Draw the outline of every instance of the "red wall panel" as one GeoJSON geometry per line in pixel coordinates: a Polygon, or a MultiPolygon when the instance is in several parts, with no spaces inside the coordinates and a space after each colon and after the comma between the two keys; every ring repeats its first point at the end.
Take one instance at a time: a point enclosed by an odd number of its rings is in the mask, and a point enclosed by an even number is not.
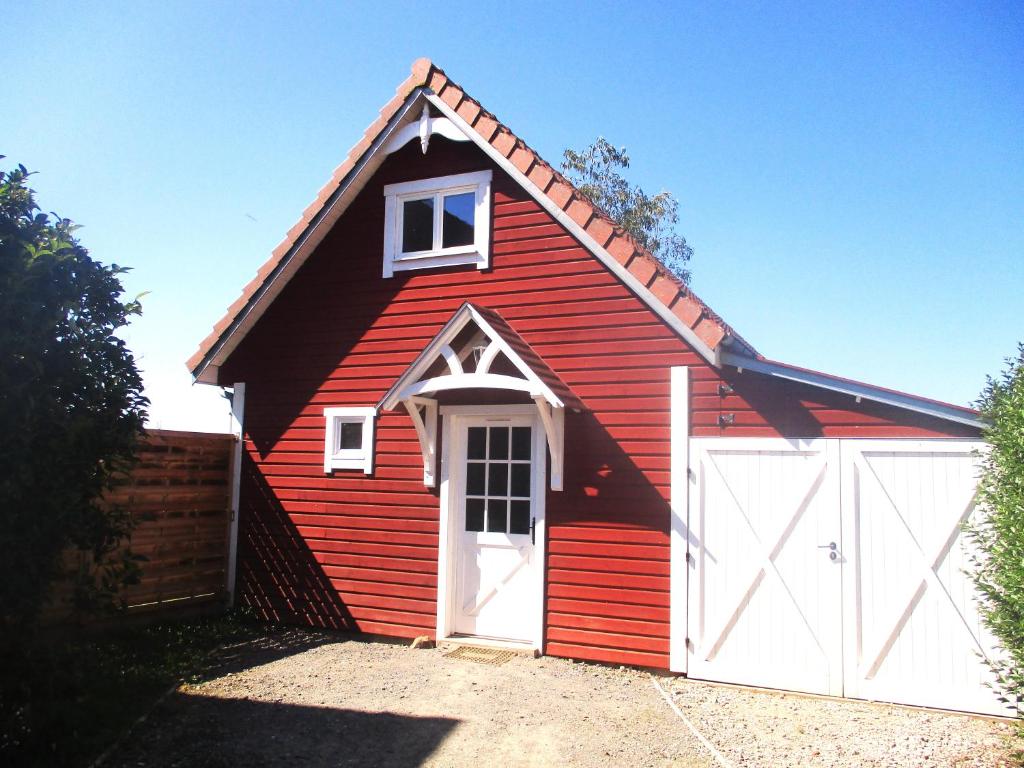
{"type": "Polygon", "coordinates": [[[221,369],[221,382],[246,381],[246,432],[239,571],[242,600],[275,619],[405,637],[432,633],[435,621],[438,493],[423,487],[419,448],[407,415],[384,413],[378,421],[374,476],[343,472],[323,475],[324,406],[374,404],[465,299],[498,311],[583,400],[585,412],[567,415],[565,490],[548,494],[546,645],[548,653],[611,662],[667,667],[669,587],[669,365],[691,366],[693,435],[792,436],[934,436],[975,434],[938,421],[749,373],[729,376],[730,394],[719,394],[722,378],[502,172],[473,147],[435,138],[426,157],[415,142],[392,156],[221,369]],[[404,273],[382,280],[383,184],[477,170],[494,170],[492,267],[484,272],[466,267],[404,273]],[[733,426],[719,424],[723,415],[733,416],[733,426]]]}

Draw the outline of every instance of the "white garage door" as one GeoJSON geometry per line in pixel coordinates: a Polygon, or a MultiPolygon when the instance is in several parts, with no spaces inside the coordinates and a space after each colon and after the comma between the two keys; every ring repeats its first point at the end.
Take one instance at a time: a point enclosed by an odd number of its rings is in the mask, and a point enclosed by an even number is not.
{"type": "Polygon", "coordinates": [[[722,439],[691,440],[688,552],[687,671],[695,678],[1006,715],[1006,711],[985,684],[991,677],[980,656],[992,646],[978,619],[966,567],[961,523],[973,512],[977,444],[962,441],[722,439]]]}

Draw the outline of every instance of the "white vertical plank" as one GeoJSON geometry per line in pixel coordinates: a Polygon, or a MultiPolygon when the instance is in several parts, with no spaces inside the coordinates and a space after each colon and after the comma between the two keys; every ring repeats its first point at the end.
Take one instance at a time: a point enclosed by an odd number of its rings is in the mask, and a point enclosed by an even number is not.
{"type": "Polygon", "coordinates": [[[449,604],[453,581],[451,561],[452,557],[451,486],[451,456],[458,451],[453,441],[458,430],[453,428],[452,421],[458,417],[445,414],[442,418],[442,438],[443,452],[441,458],[441,464],[439,488],[439,505],[437,598],[435,638],[438,642],[449,636],[449,604]]]}
{"type": "Polygon", "coordinates": [[[670,562],[670,670],[682,673],[687,673],[687,654],[686,641],[688,630],[688,580],[689,570],[687,558],[689,529],[688,503],[689,495],[689,423],[690,419],[689,372],[687,367],[676,366],[671,368],[670,375],[671,403],[670,408],[670,489],[671,521],[670,562]]]}
{"type": "Polygon", "coordinates": [[[245,383],[239,382],[234,384],[231,405],[231,427],[236,440],[233,450],[232,461],[231,494],[231,520],[229,532],[227,573],[226,584],[228,606],[233,607],[235,603],[239,518],[240,510],[240,488],[244,442],[245,383]]]}

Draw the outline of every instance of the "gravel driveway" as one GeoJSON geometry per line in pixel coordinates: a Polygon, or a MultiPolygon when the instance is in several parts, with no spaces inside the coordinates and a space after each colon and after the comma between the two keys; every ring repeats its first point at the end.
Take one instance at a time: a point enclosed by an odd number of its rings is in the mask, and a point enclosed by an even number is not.
{"type": "MultiPolygon", "coordinates": [[[[428,766],[666,766],[710,768],[719,766],[658,692],[649,673],[547,658],[516,657],[499,666],[446,657],[441,650],[413,650],[403,645],[349,640],[343,636],[290,630],[273,633],[260,642],[229,649],[209,681],[183,687],[166,698],[104,762],[105,766],[428,766]]],[[[734,765],[1002,765],[1007,725],[993,721],[857,703],[751,691],[661,677],[659,681],[706,738],[734,765]]]]}

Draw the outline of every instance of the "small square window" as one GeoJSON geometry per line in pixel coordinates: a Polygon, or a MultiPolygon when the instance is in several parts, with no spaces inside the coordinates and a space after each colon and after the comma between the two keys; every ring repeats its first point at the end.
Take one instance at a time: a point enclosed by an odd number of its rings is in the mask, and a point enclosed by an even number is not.
{"type": "Polygon", "coordinates": [[[387,185],[384,189],[385,202],[384,277],[389,277],[398,271],[464,264],[474,265],[483,270],[489,263],[491,170],[387,185]]]}
{"type": "Polygon", "coordinates": [[[324,409],[325,423],[325,440],[324,471],[329,474],[335,470],[344,469],[358,469],[369,475],[372,471],[373,443],[375,409],[362,407],[332,407],[324,409]]]}

